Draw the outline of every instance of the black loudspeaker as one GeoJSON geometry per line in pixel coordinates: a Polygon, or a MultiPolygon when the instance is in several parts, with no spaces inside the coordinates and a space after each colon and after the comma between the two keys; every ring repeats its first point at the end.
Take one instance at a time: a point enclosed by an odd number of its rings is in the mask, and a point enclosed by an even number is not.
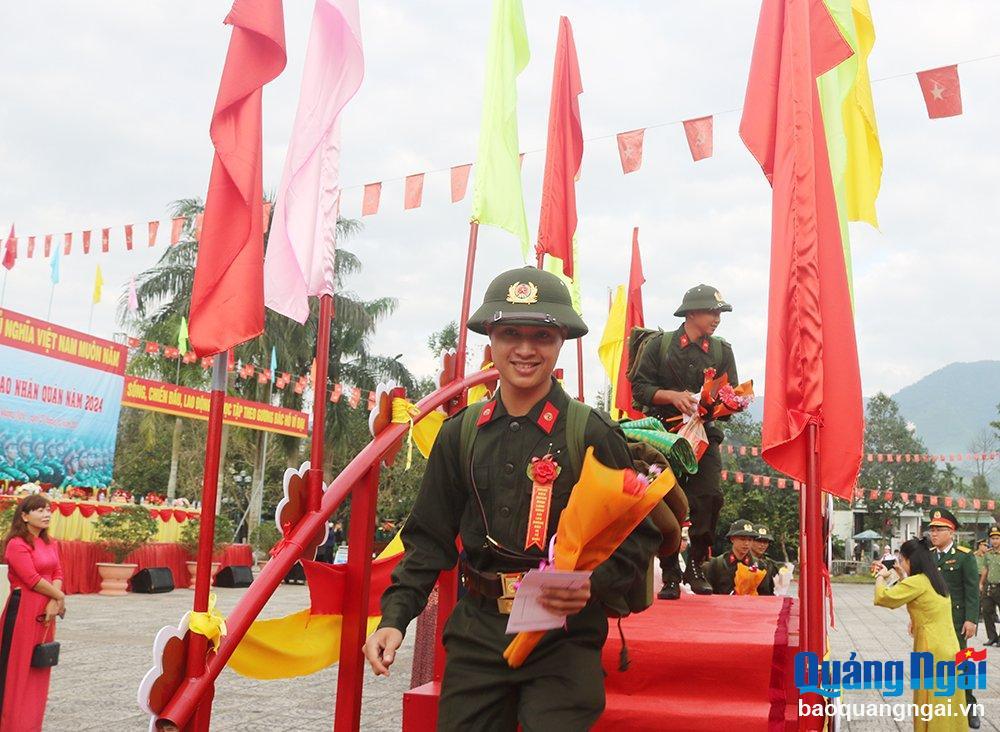
{"type": "Polygon", "coordinates": [[[143,569],[131,578],[131,591],[137,593],[160,593],[172,591],[175,587],[171,570],[166,567],[155,567],[143,569]]]}
{"type": "Polygon", "coordinates": [[[218,587],[241,588],[250,586],[253,580],[252,567],[243,565],[236,565],[222,567],[215,576],[214,585],[218,587]]]}

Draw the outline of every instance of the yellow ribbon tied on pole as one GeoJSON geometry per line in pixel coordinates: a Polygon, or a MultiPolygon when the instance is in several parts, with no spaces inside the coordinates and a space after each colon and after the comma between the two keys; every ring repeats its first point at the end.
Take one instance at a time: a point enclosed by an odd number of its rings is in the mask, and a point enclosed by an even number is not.
{"type": "Polygon", "coordinates": [[[200,634],[208,638],[213,646],[213,650],[217,652],[222,638],[227,632],[224,616],[216,608],[216,593],[209,594],[208,607],[207,612],[191,612],[189,618],[189,630],[194,633],[200,634]]]}
{"type": "Polygon", "coordinates": [[[412,418],[420,414],[420,410],[415,405],[404,398],[397,397],[392,400],[392,409],[391,422],[397,424],[409,424],[409,428],[407,434],[407,455],[405,469],[410,470],[412,463],[413,435],[414,423],[412,418]]]}

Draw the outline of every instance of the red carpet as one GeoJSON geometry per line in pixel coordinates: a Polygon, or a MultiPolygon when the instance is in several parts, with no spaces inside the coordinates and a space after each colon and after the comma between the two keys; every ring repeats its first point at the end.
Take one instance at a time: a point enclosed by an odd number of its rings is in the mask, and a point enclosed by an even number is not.
{"type": "Polygon", "coordinates": [[[656,730],[671,729],[687,731],[737,729],[744,732],[784,730],[787,704],[796,702],[791,682],[793,649],[789,650],[789,632],[792,644],[797,644],[797,622],[789,623],[797,613],[792,598],[685,595],[678,601],[657,601],[650,609],[622,621],[631,666],[625,673],[618,670],[621,642],[615,622],[611,620],[609,636],[602,658],[606,676],[607,707],[595,730],[656,730]]]}
{"type": "MultiPolygon", "coordinates": [[[[734,730],[741,732],[773,732],[797,730],[793,659],[798,640],[798,605],[792,598],[684,595],[678,601],[657,601],[650,609],[622,621],[631,667],[625,672],[618,671],[621,643],[615,620],[609,621],[609,637],[603,653],[607,699],[606,710],[594,729],[606,732],[632,732],[672,730],[687,732],[734,730]]],[[[403,732],[429,732],[436,727],[438,684],[430,683],[403,694],[403,732]]]]}

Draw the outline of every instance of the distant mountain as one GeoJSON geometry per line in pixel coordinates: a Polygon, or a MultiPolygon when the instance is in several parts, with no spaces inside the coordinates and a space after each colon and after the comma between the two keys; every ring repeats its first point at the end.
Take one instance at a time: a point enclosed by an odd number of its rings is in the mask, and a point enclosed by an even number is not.
{"type": "Polygon", "coordinates": [[[902,415],[916,426],[916,433],[924,442],[931,453],[964,453],[970,451],[970,443],[989,422],[999,419],[997,406],[1000,401],[1000,361],[985,360],[969,363],[957,362],[948,365],[924,377],[915,383],[902,389],[892,396],[899,406],[902,415]]]}
{"type": "MultiPolygon", "coordinates": [[[[932,454],[966,453],[977,433],[991,422],[1000,419],[996,408],[1000,400],[1000,361],[985,360],[970,363],[956,362],[939,369],[892,395],[905,419],[915,425],[917,433],[932,454]]],[[[754,419],[761,420],[763,415],[763,398],[753,401],[749,410],[754,419]]]]}

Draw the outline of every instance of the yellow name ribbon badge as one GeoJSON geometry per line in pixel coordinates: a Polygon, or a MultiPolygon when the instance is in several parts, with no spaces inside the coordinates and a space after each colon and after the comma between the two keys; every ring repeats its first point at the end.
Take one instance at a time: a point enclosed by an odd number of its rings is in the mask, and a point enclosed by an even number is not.
{"type": "Polygon", "coordinates": [[[227,632],[224,616],[216,608],[217,595],[213,593],[209,595],[207,612],[191,612],[189,618],[189,630],[194,633],[200,634],[208,638],[212,644],[213,650],[217,653],[222,638],[227,632]]]}

